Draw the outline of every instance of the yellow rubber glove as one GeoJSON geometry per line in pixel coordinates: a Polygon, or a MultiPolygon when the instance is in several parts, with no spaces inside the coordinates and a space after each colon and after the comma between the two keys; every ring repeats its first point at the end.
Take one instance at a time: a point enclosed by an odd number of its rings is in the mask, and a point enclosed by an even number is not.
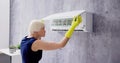
{"type": "Polygon", "coordinates": [[[82,21],[82,17],[79,15],[74,17],[70,27],[68,31],[66,32],[65,37],[70,38],[72,35],[74,30],[82,21]]]}

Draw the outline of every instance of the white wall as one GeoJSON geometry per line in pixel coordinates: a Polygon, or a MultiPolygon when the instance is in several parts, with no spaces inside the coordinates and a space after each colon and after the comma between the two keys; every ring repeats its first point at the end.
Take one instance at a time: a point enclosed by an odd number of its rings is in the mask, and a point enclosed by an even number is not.
{"type": "Polygon", "coordinates": [[[9,9],[10,5],[9,4],[9,0],[0,0],[0,49],[5,48],[7,48],[9,44],[9,9]]]}

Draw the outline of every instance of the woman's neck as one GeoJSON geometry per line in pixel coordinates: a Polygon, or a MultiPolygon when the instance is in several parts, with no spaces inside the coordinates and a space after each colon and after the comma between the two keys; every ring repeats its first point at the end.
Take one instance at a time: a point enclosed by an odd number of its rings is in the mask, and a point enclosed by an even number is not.
{"type": "Polygon", "coordinates": [[[42,38],[35,34],[30,34],[29,33],[28,38],[33,37],[36,39],[40,39],[42,38]]]}

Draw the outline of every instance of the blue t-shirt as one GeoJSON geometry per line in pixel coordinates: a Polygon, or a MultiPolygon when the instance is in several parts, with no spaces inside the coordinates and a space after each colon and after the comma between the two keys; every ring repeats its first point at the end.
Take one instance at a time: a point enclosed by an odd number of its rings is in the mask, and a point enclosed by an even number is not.
{"type": "Polygon", "coordinates": [[[20,46],[22,58],[22,63],[38,63],[39,61],[42,57],[42,50],[39,50],[35,52],[31,50],[31,47],[33,43],[36,39],[34,37],[28,38],[27,37],[27,36],[23,38],[21,42],[21,46],[20,46]]]}

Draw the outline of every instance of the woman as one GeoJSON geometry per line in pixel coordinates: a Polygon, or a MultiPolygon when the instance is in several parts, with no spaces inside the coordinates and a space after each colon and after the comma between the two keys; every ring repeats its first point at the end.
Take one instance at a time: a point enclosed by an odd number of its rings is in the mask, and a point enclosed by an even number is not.
{"type": "Polygon", "coordinates": [[[21,42],[21,48],[20,46],[22,58],[22,63],[38,63],[39,61],[42,57],[42,51],[45,50],[53,50],[63,48],[67,43],[71,36],[73,32],[76,27],[77,26],[81,23],[82,19],[80,15],[79,15],[75,17],[74,16],[73,22],[72,20],[71,26],[67,32],[66,32],[64,37],[63,38],[60,42],[51,42],[40,40],[42,39],[40,38],[45,36],[45,26],[43,22],[36,20],[37,21],[32,21],[30,25],[29,26],[29,35],[24,37],[21,42]]]}

